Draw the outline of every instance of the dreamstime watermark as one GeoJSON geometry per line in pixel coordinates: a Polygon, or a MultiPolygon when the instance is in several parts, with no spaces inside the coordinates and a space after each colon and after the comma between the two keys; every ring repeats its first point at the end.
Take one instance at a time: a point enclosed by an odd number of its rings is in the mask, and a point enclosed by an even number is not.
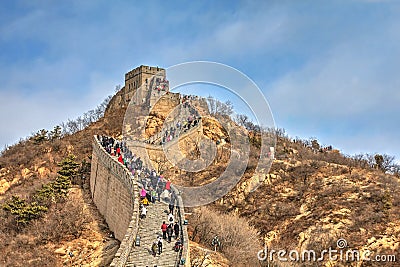
{"type": "Polygon", "coordinates": [[[396,262],[396,255],[392,254],[378,254],[374,255],[369,249],[361,250],[348,248],[347,241],[342,238],[337,240],[336,248],[329,247],[320,251],[310,250],[287,250],[283,249],[277,250],[271,249],[266,246],[265,248],[257,253],[258,260],[265,262],[310,262],[333,261],[356,262],[362,261],[385,262],[396,262]]]}
{"type": "Polygon", "coordinates": [[[128,146],[133,151],[142,158],[145,165],[156,170],[162,165],[173,166],[174,170],[192,174],[207,170],[217,158],[218,153],[228,156],[225,169],[218,177],[214,177],[210,183],[190,187],[173,183],[181,194],[184,206],[189,207],[206,205],[224,196],[239,182],[251,161],[256,166],[249,187],[252,192],[262,184],[271,166],[276,140],[275,133],[275,126],[271,110],[262,92],[252,80],[241,72],[229,66],[220,63],[199,61],[185,63],[162,69],[151,78],[146,78],[146,82],[134,91],[124,116],[123,134],[128,146]],[[256,121],[254,122],[259,128],[259,155],[256,163],[250,152],[251,145],[248,134],[244,134],[243,127],[234,121],[235,116],[218,116],[209,109],[219,108],[219,103],[229,100],[228,93],[235,95],[248,107],[256,121]],[[194,94],[185,98],[177,93],[180,89],[194,84],[204,84],[212,86],[215,90],[214,95],[225,95],[224,99],[220,102],[209,103],[208,110],[201,107],[209,98],[198,99],[194,94]],[[230,145],[222,147],[219,141],[204,137],[202,127],[212,120],[217,120],[227,134],[226,138],[230,145]],[[181,140],[189,136],[195,136],[193,143],[196,148],[197,158],[189,157],[182,150],[178,142],[169,142],[172,131],[174,140],[181,140]],[[148,134],[149,125],[154,122],[149,121],[160,109],[170,114],[163,114],[164,118],[162,129],[156,129],[155,133],[148,134]],[[175,106],[168,111],[167,106],[175,106]],[[192,112],[193,107],[198,112],[192,112]],[[182,125],[186,124],[184,132],[182,125]]]}

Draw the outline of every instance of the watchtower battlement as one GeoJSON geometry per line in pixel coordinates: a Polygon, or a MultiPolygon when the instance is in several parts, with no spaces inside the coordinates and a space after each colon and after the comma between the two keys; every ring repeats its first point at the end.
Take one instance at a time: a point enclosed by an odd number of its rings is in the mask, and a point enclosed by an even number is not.
{"type": "Polygon", "coordinates": [[[125,74],[125,86],[126,92],[129,92],[134,91],[144,84],[150,82],[150,78],[154,76],[155,75],[157,75],[165,77],[166,73],[164,68],[154,67],[142,65],[125,74]]]}
{"type": "Polygon", "coordinates": [[[152,77],[156,76],[166,78],[166,70],[162,68],[142,65],[124,74],[125,76],[125,85],[113,98],[110,102],[109,106],[109,110],[115,110],[116,108],[125,107],[127,106],[134,95],[141,86],[145,86],[141,92],[136,95],[136,103],[143,103],[144,98],[148,97],[148,92],[152,77]]]}

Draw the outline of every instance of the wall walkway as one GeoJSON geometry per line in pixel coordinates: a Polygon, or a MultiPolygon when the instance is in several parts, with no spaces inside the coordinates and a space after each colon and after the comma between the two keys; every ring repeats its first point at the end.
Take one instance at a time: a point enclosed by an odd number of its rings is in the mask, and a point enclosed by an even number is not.
{"type": "Polygon", "coordinates": [[[139,187],[136,180],[125,166],[118,162],[117,158],[108,154],[95,136],[93,143],[93,150],[90,183],[90,188],[93,200],[100,212],[104,217],[109,226],[110,230],[114,232],[116,238],[121,241],[121,245],[114,258],[111,266],[134,266],[138,267],[153,266],[190,266],[187,228],[183,225],[184,219],[184,212],[182,200],[175,188],[172,188],[178,196],[178,208],[175,209],[175,218],[179,222],[184,246],[180,252],[172,251],[173,243],[169,244],[165,243],[165,252],[159,256],[154,257],[150,252],[151,245],[160,233],[160,227],[164,217],[166,221],[166,215],[165,210],[168,210],[168,205],[162,202],[150,205],[147,218],[139,219],[139,187]],[[141,238],[140,246],[136,246],[135,242],[137,237],[141,238]]]}

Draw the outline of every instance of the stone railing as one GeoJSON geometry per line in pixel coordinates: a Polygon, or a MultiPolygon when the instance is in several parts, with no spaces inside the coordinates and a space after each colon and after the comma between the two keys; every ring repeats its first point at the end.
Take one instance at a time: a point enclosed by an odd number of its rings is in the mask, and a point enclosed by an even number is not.
{"type": "Polygon", "coordinates": [[[179,191],[173,186],[171,186],[171,188],[174,192],[177,197],[177,208],[175,214],[176,217],[179,218],[180,234],[182,238],[183,248],[177,255],[176,261],[176,265],[175,266],[177,267],[181,265],[187,266],[191,266],[190,264],[189,241],[188,236],[187,227],[184,223],[184,208],[182,198],[179,191]]]}

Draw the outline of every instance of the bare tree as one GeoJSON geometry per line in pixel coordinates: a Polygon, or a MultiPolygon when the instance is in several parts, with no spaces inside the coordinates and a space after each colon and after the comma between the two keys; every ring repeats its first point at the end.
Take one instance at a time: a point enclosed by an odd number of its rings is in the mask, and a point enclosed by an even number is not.
{"type": "Polygon", "coordinates": [[[231,116],[233,113],[233,104],[229,100],[225,102],[222,102],[218,100],[211,96],[208,96],[206,100],[207,100],[207,104],[211,115],[217,116],[215,115],[224,116],[231,116]]]}
{"type": "Polygon", "coordinates": [[[374,156],[375,162],[375,164],[376,168],[381,170],[385,173],[391,171],[395,166],[394,161],[395,157],[394,156],[390,156],[386,154],[380,155],[382,154],[377,154],[374,156]]]}
{"type": "Polygon", "coordinates": [[[156,171],[161,174],[162,173],[167,170],[168,162],[169,162],[167,156],[166,158],[165,154],[160,155],[162,156],[156,156],[151,159],[151,160],[157,164],[157,169],[156,171]]]}
{"type": "Polygon", "coordinates": [[[216,104],[216,99],[211,96],[208,96],[206,100],[207,100],[207,104],[210,112],[210,114],[216,114],[216,109],[217,111],[216,104]]]}
{"type": "Polygon", "coordinates": [[[355,163],[355,165],[361,167],[361,168],[365,168],[368,167],[368,160],[367,160],[365,155],[363,154],[357,154],[351,157],[355,163]]]}
{"type": "Polygon", "coordinates": [[[79,126],[76,120],[72,120],[68,119],[66,123],[68,133],[71,134],[75,133],[75,132],[79,131],[79,126]]]}
{"type": "Polygon", "coordinates": [[[367,162],[369,167],[372,168],[373,168],[377,165],[375,165],[376,163],[374,155],[370,154],[366,153],[368,154],[365,154],[365,158],[367,162]]]}
{"type": "Polygon", "coordinates": [[[236,114],[235,122],[241,126],[245,126],[246,124],[249,120],[248,116],[243,114],[238,114],[237,116],[236,114]]]}

